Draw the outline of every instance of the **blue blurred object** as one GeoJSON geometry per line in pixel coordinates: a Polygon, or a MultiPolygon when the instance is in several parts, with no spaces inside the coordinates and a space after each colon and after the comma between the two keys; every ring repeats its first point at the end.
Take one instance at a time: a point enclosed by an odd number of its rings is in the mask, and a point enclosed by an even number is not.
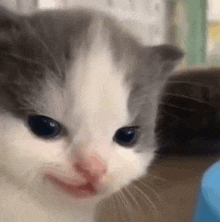
{"type": "Polygon", "coordinates": [[[192,221],[199,222],[220,222],[220,160],[207,170],[203,177],[201,185],[201,188],[196,209],[194,216],[194,220],[192,221]]]}

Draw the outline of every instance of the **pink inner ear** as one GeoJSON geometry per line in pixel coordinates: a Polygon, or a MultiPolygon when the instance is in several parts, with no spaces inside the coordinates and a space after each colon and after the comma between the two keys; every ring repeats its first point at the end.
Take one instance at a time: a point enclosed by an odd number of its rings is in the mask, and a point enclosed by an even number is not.
{"type": "Polygon", "coordinates": [[[99,157],[94,155],[90,155],[92,156],[86,157],[76,156],[74,160],[74,167],[78,173],[88,181],[92,183],[98,182],[106,173],[107,171],[107,164],[99,157]]]}

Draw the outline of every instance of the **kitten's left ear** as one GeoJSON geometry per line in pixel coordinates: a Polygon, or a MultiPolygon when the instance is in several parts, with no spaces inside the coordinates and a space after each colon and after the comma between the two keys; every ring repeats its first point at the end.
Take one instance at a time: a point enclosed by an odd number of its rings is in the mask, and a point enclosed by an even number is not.
{"type": "Polygon", "coordinates": [[[16,37],[20,31],[21,25],[20,19],[21,17],[15,13],[10,11],[4,7],[0,5],[0,50],[2,49],[6,49],[11,42],[11,40],[12,36],[15,40],[16,38],[16,37]]]}
{"type": "Polygon", "coordinates": [[[160,46],[155,46],[148,48],[149,52],[149,58],[148,58],[151,62],[151,63],[155,68],[159,68],[159,73],[163,75],[164,77],[169,76],[174,68],[180,61],[183,58],[184,54],[178,47],[170,45],[158,45],[160,46]]]}
{"type": "Polygon", "coordinates": [[[12,28],[13,26],[17,26],[18,22],[18,16],[14,13],[10,11],[6,8],[0,5],[0,31],[6,30],[12,28]]]}

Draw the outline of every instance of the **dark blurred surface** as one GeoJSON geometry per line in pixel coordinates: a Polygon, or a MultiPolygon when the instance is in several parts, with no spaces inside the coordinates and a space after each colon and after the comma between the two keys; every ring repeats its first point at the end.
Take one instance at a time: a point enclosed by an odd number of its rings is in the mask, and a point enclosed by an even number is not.
{"type": "Polygon", "coordinates": [[[158,144],[160,148],[159,153],[164,154],[184,154],[189,155],[212,154],[220,151],[220,69],[216,68],[214,69],[192,70],[184,71],[170,78],[165,88],[161,102],[159,106],[159,111],[156,131],[158,144]]]}

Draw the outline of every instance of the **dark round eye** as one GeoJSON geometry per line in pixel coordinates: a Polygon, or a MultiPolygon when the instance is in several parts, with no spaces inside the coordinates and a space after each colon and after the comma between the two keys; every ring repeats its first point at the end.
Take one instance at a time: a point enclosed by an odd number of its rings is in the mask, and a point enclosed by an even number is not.
{"type": "Polygon", "coordinates": [[[136,144],[138,137],[138,128],[137,126],[134,126],[130,127],[124,127],[117,130],[114,136],[113,140],[120,145],[126,147],[131,147],[136,144]]]}
{"type": "Polygon", "coordinates": [[[62,130],[62,126],[56,121],[51,118],[44,116],[38,115],[28,116],[28,124],[32,132],[36,135],[45,139],[52,139],[57,137],[61,134],[62,130]]]}

